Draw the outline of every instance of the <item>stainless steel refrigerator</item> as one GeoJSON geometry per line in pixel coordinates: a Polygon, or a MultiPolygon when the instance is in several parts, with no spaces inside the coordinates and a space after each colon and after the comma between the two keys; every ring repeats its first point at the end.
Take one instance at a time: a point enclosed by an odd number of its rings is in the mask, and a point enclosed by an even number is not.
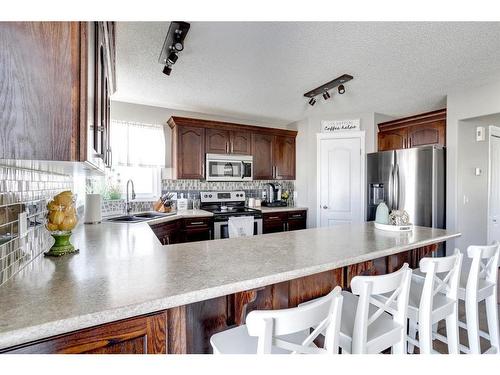
{"type": "Polygon", "coordinates": [[[439,228],[445,228],[445,149],[441,146],[424,146],[422,147],[372,153],[367,155],[367,221],[375,220],[376,207],[380,202],[385,201],[390,210],[398,209],[408,211],[410,222],[415,225],[439,228]]]}

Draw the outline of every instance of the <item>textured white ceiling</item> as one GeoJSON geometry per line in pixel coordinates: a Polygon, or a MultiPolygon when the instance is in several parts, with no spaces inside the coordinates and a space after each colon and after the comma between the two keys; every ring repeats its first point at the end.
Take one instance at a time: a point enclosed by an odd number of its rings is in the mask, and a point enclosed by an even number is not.
{"type": "Polygon", "coordinates": [[[170,76],[163,75],[158,59],[169,26],[169,22],[118,22],[117,27],[117,79],[118,89],[112,100],[124,101],[274,123],[286,124],[310,115],[358,112],[378,112],[393,116],[401,116],[444,107],[446,94],[451,87],[481,84],[494,76],[500,78],[500,23],[405,23],[365,22],[193,22],[185,43],[185,47],[170,76]],[[347,92],[341,96],[336,93],[326,103],[321,97],[313,108],[308,105],[302,94],[344,73],[352,74],[354,78],[347,86],[347,92]]]}

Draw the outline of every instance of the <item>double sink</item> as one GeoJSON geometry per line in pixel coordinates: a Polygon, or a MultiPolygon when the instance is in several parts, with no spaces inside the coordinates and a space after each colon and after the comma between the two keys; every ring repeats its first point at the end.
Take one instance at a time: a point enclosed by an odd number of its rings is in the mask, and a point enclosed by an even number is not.
{"type": "Polygon", "coordinates": [[[107,219],[105,221],[112,222],[117,222],[132,223],[146,221],[163,217],[168,216],[174,215],[176,213],[161,213],[153,211],[148,211],[150,212],[146,212],[128,215],[124,215],[107,219]]]}

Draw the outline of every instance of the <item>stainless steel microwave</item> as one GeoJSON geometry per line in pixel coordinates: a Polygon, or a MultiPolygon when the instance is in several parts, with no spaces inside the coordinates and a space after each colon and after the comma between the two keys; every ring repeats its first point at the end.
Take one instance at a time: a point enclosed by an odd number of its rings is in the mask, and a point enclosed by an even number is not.
{"type": "Polygon", "coordinates": [[[246,155],[224,154],[206,154],[206,181],[253,181],[253,156],[246,155]]]}

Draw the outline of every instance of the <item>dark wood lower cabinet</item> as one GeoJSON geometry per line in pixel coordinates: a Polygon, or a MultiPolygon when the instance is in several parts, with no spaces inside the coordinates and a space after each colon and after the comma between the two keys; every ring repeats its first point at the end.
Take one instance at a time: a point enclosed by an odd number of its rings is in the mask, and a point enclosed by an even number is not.
{"type": "Polygon", "coordinates": [[[213,239],[213,220],[209,217],[201,217],[203,218],[183,219],[178,219],[173,221],[151,225],[151,228],[162,244],[167,245],[179,243],[201,241],[213,239]]]}
{"type": "Polygon", "coordinates": [[[306,229],[307,214],[307,210],[300,210],[298,211],[285,212],[265,213],[263,216],[263,233],[273,233],[298,230],[302,229],[306,229]]]}
{"type": "Polygon", "coordinates": [[[110,323],[18,346],[0,351],[6,353],[67,353],[78,354],[82,353],[99,354],[123,353],[132,354],[183,354],[188,353],[192,354],[211,353],[210,338],[213,334],[245,323],[245,317],[252,310],[292,308],[303,302],[326,295],[337,285],[348,290],[352,277],[359,275],[372,275],[383,274],[396,270],[405,262],[417,262],[424,256],[428,256],[437,249],[437,244],[423,248],[415,249],[388,257],[382,258],[279,283],[177,307],[161,312],[110,323]]]}
{"type": "Polygon", "coordinates": [[[167,344],[166,340],[167,312],[161,312],[156,314],[128,319],[82,330],[58,336],[9,349],[5,352],[14,354],[19,353],[76,354],[157,354],[166,353],[167,344]]]}

